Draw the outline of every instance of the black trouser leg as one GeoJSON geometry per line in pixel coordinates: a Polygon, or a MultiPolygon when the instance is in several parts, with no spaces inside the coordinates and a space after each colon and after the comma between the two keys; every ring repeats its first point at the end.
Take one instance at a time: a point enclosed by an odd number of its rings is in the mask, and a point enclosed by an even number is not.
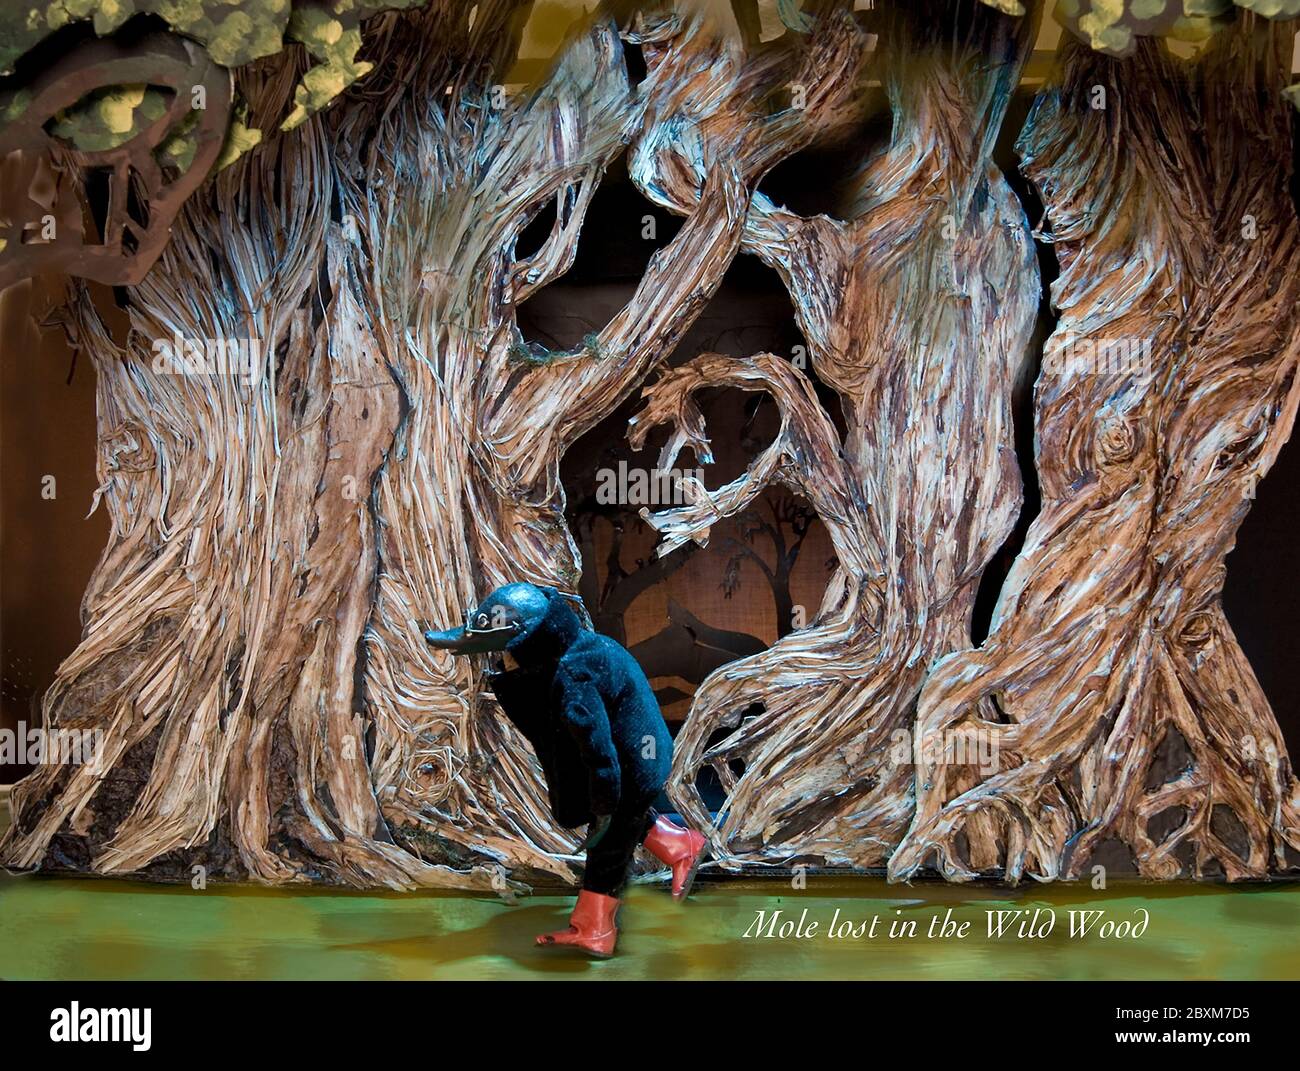
{"type": "Polygon", "coordinates": [[[658,815],[648,802],[636,802],[627,808],[621,805],[614,813],[608,830],[595,847],[588,851],[583,886],[586,890],[609,896],[617,896],[626,880],[627,874],[635,849],[644,840],[658,815]]]}

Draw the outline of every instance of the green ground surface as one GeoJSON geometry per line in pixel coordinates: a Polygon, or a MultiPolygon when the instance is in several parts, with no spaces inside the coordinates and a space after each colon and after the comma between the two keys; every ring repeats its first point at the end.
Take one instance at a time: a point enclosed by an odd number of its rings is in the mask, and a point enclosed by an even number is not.
{"type": "Polygon", "coordinates": [[[512,906],[495,899],[455,894],[367,894],[317,890],[293,891],[211,886],[204,891],[117,881],[0,875],[0,978],[151,979],[765,979],[1229,979],[1300,978],[1300,885],[1114,885],[1105,893],[1078,886],[1033,886],[1017,891],[924,884],[890,887],[880,880],[808,876],[806,890],[794,891],[787,880],[699,883],[690,903],[675,904],[661,887],[639,886],[629,892],[621,918],[623,934],[618,957],[604,962],[532,947],[534,933],[564,925],[571,898],[537,893],[512,906]],[[1139,907],[1150,911],[1149,928],[1138,939],[1070,938],[1067,912],[1102,908],[1116,921],[1132,918],[1139,907]],[[1056,910],[1056,930],[1046,939],[988,938],[985,912],[1018,908],[1056,910]],[[814,938],[744,938],[759,910],[779,910],[785,919],[819,922],[814,938]],[[824,934],[837,908],[842,920],[883,919],[876,939],[831,939],[824,934]],[[966,938],[925,938],[930,918],[951,908],[953,919],[972,923],[966,938]],[[916,920],[918,937],[886,938],[890,920],[916,920]]]}

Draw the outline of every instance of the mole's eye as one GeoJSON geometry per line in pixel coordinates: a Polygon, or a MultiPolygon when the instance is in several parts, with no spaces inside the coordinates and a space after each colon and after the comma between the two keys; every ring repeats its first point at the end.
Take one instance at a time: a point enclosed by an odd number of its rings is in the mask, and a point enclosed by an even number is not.
{"type": "Polygon", "coordinates": [[[487,614],[482,612],[478,615],[477,622],[477,626],[480,628],[486,628],[489,624],[490,619],[487,614]]]}

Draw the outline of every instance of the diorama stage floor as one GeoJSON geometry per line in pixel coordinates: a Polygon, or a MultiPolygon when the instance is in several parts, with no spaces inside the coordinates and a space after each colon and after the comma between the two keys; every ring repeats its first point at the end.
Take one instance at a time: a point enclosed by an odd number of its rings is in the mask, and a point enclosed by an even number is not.
{"type": "Polygon", "coordinates": [[[511,906],[489,897],[427,892],[407,895],[211,886],[203,891],[141,883],[0,875],[0,979],[1265,979],[1300,978],[1300,885],[1114,885],[1104,893],[1086,887],[960,888],[934,884],[892,887],[877,879],[808,876],[806,890],[794,891],[788,881],[700,882],[689,904],[678,905],[658,886],[639,886],[630,890],[623,909],[620,954],[608,962],[532,947],[535,933],[565,925],[571,896],[536,893],[511,906]],[[1150,924],[1140,938],[1069,937],[1069,911],[1104,909],[1113,921],[1131,919],[1140,907],[1150,911],[1150,924]],[[1047,938],[986,937],[987,911],[1039,908],[1042,923],[1054,909],[1056,926],[1047,938]],[[820,923],[814,937],[744,938],[760,911],[779,910],[778,924],[804,919],[820,923]],[[881,918],[876,939],[825,936],[838,908],[840,923],[881,918]],[[952,921],[971,923],[966,937],[925,937],[931,918],[952,908],[952,921]],[[890,921],[915,919],[918,937],[885,937],[890,921]]]}

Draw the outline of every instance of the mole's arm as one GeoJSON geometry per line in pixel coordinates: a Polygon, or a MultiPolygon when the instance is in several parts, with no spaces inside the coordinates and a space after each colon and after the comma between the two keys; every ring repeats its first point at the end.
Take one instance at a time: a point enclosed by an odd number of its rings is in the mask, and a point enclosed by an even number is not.
{"type": "Polygon", "coordinates": [[[590,805],[594,815],[609,815],[616,809],[621,793],[621,777],[619,764],[604,703],[595,684],[594,676],[588,668],[560,665],[555,677],[556,698],[563,722],[576,744],[588,772],[590,805]]]}

